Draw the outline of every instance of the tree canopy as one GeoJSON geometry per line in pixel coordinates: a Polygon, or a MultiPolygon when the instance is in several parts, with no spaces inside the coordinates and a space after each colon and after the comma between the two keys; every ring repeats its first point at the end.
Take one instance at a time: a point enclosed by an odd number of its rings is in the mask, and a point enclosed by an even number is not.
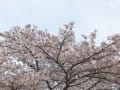
{"type": "Polygon", "coordinates": [[[0,85],[0,89],[5,90],[75,90],[95,90],[106,89],[111,88],[111,85],[114,84],[120,85],[120,69],[119,71],[120,65],[120,34],[113,35],[108,37],[106,41],[102,41],[100,45],[96,45],[96,31],[92,32],[87,36],[85,35],[81,35],[82,40],[78,42],[75,39],[74,27],[74,23],[70,22],[69,24],[65,24],[63,28],[60,29],[58,34],[57,35],[53,35],[47,32],[30,25],[26,25],[25,27],[19,27],[17,26],[12,28],[8,31],[1,33],[0,34],[0,85]]]}

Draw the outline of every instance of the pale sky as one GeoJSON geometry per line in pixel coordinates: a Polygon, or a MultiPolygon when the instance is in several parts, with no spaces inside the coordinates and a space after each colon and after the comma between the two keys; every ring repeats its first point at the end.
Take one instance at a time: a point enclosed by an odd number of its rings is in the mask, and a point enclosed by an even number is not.
{"type": "Polygon", "coordinates": [[[11,27],[18,25],[24,26],[26,24],[30,24],[38,26],[41,29],[48,29],[48,32],[55,34],[57,33],[59,28],[63,26],[63,24],[68,23],[71,21],[74,21],[75,23],[75,31],[77,40],[80,39],[80,35],[83,34],[88,34],[95,29],[97,29],[97,39],[99,42],[103,40],[109,35],[116,33],[120,33],[120,0],[0,0],[0,31],[4,31],[9,29],[11,27]]]}

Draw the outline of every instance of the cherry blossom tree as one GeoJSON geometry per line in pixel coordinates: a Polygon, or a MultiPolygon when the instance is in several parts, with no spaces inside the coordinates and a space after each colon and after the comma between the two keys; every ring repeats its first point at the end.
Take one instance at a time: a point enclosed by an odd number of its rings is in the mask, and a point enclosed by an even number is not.
{"type": "Polygon", "coordinates": [[[119,72],[120,64],[119,58],[120,52],[119,54],[120,46],[120,35],[118,34],[111,36],[108,37],[106,41],[102,41],[100,45],[96,45],[96,31],[90,33],[90,35],[81,35],[82,40],[78,42],[78,41],[75,40],[74,28],[74,24],[75,23],[71,22],[69,24],[65,24],[63,28],[60,29],[58,35],[53,35],[45,31],[40,30],[36,27],[35,26],[27,25],[23,28],[18,26],[10,29],[10,30],[3,33],[0,33],[1,38],[0,39],[0,74],[0,89],[5,90],[74,90],[72,89],[79,90],[94,90],[101,89],[110,88],[113,83],[120,85],[120,70],[119,72]]]}

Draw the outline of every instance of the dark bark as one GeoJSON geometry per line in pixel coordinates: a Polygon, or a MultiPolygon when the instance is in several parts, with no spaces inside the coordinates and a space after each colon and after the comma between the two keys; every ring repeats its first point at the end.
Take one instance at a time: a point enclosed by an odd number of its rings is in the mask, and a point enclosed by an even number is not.
{"type": "Polygon", "coordinates": [[[67,85],[62,89],[64,90],[68,90],[69,89],[69,85],[67,85]]]}

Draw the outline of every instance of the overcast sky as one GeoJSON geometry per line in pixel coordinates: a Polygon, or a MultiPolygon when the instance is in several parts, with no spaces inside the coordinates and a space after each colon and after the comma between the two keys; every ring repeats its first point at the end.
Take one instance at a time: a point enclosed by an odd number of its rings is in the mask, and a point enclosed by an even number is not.
{"type": "Polygon", "coordinates": [[[76,36],[77,40],[80,39],[80,35],[83,34],[88,34],[95,29],[97,29],[98,30],[97,35],[97,40],[100,41],[105,40],[105,38],[109,35],[116,33],[120,33],[120,0],[0,0],[0,31],[4,31],[9,29],[9,28],[17,25],[21,25],[22,26],[26,24],[30,24],[38,26],[41,29],[48,29],[48,33],[49,32],[56,34],[57,33],[59,28],[63,26],[62,25],[71,21],[74,21],[75,23],[75,28],[76,36]]]}

